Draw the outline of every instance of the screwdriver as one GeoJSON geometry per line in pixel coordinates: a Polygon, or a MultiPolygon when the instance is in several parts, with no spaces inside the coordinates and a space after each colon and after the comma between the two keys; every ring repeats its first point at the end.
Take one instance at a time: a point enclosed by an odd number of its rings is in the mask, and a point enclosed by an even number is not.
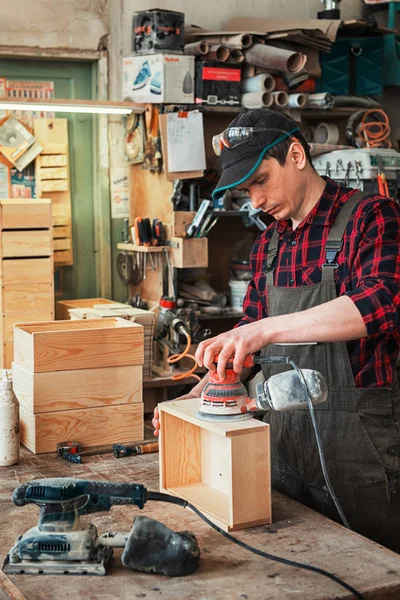
{"type": "Polygon", "coordinates": [[[118,444],[113,444],[113,453],[116,458],[127,457],[127,456],[143,454],[147,453],[158,452],[159,448],[158,442],[154,443],[143,444],[131,447],[118,444]]]}

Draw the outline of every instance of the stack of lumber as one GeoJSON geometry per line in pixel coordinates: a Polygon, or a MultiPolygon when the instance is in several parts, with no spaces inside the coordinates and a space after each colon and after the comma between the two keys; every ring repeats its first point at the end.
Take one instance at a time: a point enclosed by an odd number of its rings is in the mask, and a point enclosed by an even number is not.
{"type": "Polygon", "coordinates": [[[34,453],[56,452],[57,443],[75,439],[86,447],[143,439],[142,367],[143,363],[143,327],[137,323],[118,318],[75,320],[20,324],[14,328],[13,388],[20,404],[21,443],[34,453]]]}
{"type": "Polygon", "coordinates": [[[153,340],[156,315],[154,312],[132,307],[126,304],[113,302],[108,304],[103,303],[99,304],[94,304],[93,307],[80,308],[76,307],[68,310],[71,319],[91,319],[108,318],[112,316],[124,318],[142,325],[144,330],[144,351],[143,374],[144,380],[150,380],[152,376],[153,344],[153,340]]]}
{"type": "Polygon", "coordinates": [[[18,199],[0,200],[0,228],[1,232],[0,257],[0,268],[1,290],[0,298],[1,316],[1,368],[11,368],[13,352],[13,329],[14,323],[39,320],[54,320],[53,248],[52,233],[52,209],[50,200],[18,199]]]}

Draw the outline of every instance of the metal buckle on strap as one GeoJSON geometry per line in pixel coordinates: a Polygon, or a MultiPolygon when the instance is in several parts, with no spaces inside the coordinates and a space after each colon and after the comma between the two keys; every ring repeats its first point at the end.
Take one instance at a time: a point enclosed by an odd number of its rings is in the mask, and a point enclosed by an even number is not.
{"type": "Polygon", "coordinates": [[[330,241],[328,240],[325,247],[325,263],[321,266],[326,267],[332,267],[335,269],[339,267],[339,265],[336,261],[337,254],[339,253],[343,246],[343,240],[338,241],[336,240],[330,241]]]}

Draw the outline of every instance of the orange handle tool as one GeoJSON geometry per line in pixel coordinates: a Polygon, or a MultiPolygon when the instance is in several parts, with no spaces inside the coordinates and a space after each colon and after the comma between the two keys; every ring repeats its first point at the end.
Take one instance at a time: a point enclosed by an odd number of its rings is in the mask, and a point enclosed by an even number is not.
{"type": "Polygon", "coordinates": [[[137,246],[142,245],[142,242],[140,234],[140,227],[142,220],[142,218],[140,217],[136,217],[138,218],[135,218],[134,226],[135,238],[135,243],[137,246]]]}

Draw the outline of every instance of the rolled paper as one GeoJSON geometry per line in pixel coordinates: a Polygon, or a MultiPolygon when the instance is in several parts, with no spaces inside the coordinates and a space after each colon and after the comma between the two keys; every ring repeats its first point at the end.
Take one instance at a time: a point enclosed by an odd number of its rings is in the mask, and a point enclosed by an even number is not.
{"type": "Polygon", "coordinates": [[[284,91],[275,91],[277,92],[272,92],[272,96],[273,98],[274,104],[280,107],[285,107],[287,106],[289,101],[289,97],[287,93],[284,91]]]}
{"type": "Polygon", "coordinates": [[[197,42],[189,43],[184,46],[184,54],[189,55],[199,56],[203,56],[209,53],[210,49],[210,45],[205,41],[199,41],[197,42]]]}
{"type": "Polygon", "coordinates": [[[276,71],[297,73],[304,68],[307,60],[307,56],[301,53],[278,48],[270,45],[255,44],[245,51],[245,55],[246,61],[250,64],[262,67],[276,71]]]}
{"type": "Polygon", "coordinates": [[[242,105],[247,108],[251,109],[254,108],[258,108],[269,107],[273,105],[273,98],[271,92],[265,92],[260,91],[256,92],[252,92],[246,93],[242,95],[242,105]]]}
{"type": "Polygon", "coordinates": [[[267,73],[263,74],[260,74],[253,77],[245,78],[242,82],[242,88],[243,92],[267,91],[272,92],[275,88],[275,80],[273,76],[267,73]]]}

